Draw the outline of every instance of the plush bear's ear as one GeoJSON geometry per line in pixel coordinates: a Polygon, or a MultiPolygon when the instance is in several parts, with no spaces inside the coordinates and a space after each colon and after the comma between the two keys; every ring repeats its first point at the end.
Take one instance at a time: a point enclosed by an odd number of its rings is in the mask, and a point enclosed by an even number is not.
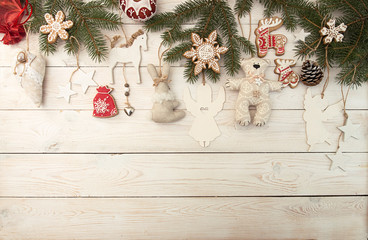
{"type": "Polygon", "coordinates": [[[244,57],[241,61],[241,65],[247,65],[252,64],[253,60],[253,58],[245,59],[244,57]]]}

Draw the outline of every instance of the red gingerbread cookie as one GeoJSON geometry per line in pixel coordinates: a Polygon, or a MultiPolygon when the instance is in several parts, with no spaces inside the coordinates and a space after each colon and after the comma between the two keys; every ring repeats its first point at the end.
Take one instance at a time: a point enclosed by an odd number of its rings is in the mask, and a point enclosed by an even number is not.
{"type": "Polygon", "coordinates": [[[283,55],[285,52],[285,45],[288,39],[284,35],[280,34],[271,34],[271,32],[281,27],[283,23],[282,19],[278,17],[271,17],[273,18],[268,18],[260,20],[258,24],[258,28],[255,30],[257,51],[259,58],[265,57],[267,53],[269,48],[273,48],[276,49],[276,55],[279,56],[283,55]]]}
{"type": "Polygon", "coordinates": [[[107,86],[101,86],[97,88],[98,92],[93,100],[93,105],[94,109],[93,114],[94,117],[105,118],[112,117],[118,114],[118,112],[113,96],[109,93],[114,89],[111,89],[107,86]]]}
{"type": "Polygon", "coordinates": [[[290,68],[296,65],[296,61],[292,59],[282,59],[278,58],[274,60],[274,61],[276,65],[274,72],[279,75],[279,77],[278,81],[282,82],[284,87],[288,85],[292,88],[294,88],[298,85],[299,81],[299,76],[290,68]]]}

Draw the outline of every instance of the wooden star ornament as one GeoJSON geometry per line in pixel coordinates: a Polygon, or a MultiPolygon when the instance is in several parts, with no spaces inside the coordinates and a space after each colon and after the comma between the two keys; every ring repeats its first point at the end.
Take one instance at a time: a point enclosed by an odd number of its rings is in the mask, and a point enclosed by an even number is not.
{"type": "Polygon", "coordinates": [[[336,169],[339,168],[344,171],[346,171],[346,164],[348,160],[348,157],[342,154],[342,152],[340,148],[335,154],[327,155],[326,156],[331,160],[331,164],[330,169],[331,171],[336,169]]]}
{"type": "Polygon", "coordinates": [[[62,11],[58,11],[55,16],[55,19],[51,14],[47,13],[45,15],[45,19],[48,25],[42,25],[40,28],[40,32],[44,34],[48,34],[48,42],[52,44],[56,42],[58,35],[62,40],[66,40],[70,37],[68,33],[65,29],[69,29],[73,26],[73,22],[71,20],[65,21],[64,22],[65,16],[65,15],[62,11]]]}
{"type": "Polygon", "coordinates": [[[212,69],[215,73],[220,73],[220,67],[218,61],[220,58],[220,54],[224,54],[228,51],[228,47],[219,46],[216,40],[217,38],[217,31],[215,30],[209,34],[208,38],[202,39],[197,33],[192,33],[191,38],[193,43],[191,51],[187,51],[182,55],[189,59],[191,58],[195,65],[194,74],[197,75],[202,72],[203,69],[212,69]]]}
{"type": "Polygon", "coordinates": [[[81,85],[82,89],[82,92],[85,94],[87,90],[90,86],[97,86],[96,82],[93,79],[94,73],[95,75],[95,70],[86,73],[79,69],[77,72],[75,72],[73,79],[74,79],[73,82],[74,84],[81,85]]]}
{"type": "Polygon", "coordinates": [[[59,94],[58,94],[57,98],[64,98],[69,104],[70,100],[70,96],[77,94],[77,93],[71,90],[71,84],[69,83],[64,86],[58,86],[59,90],[59,94]]]}
{"type": "Polygon", "coordinates": [[[343,138],[344,136],[344,142],[345,142],[351,137],[358,139],[358,130],[360,126],[360,124],[353,124],[350,120],[350,118],[347,118],[346,124],[343,126],[337,128],[342,131],[344,133],[343,138]]]}
{"type": "Polygon", "coordinates": [[[304,31],[304,29],[300,30],[298,33],[294,33],[295,41],[300,41],[298,40],[305,42],[305,38],[311,34],[309,33],[304,31]]]}

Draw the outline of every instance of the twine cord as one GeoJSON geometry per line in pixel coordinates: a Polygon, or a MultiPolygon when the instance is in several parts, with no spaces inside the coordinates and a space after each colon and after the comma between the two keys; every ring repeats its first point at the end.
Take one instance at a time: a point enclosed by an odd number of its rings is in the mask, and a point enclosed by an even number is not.
{"type": "Polygon", "coordinates": [[[75,40],[78,46],[78,50],[76,54],[77,67],[72,73],[70,77],[69,82],[73,81],[72,80],[72,78],[75,73],[76,72],[80,69],[79,60],[80,48],[80,44],[78,40],[73,36],[72,37],[71,35],[70,40],[71,45],[73,45],[72,40],[73,39],[75,40]]]}
{"type": "MultiPolygon", "coordinates": [[[[128,84],[128,81],[126,75],[126,65],[127,64],[123,63],[123,77],[126,84],[128,84]]],[[[126,96],[125,94],[126,100],[125,104],[129,107],[131,107],[129,100],[129,96],[126,96]]]]}
{"type": "MultiPolygon", "coordinates": [[[[153,79],[154,83],[153,86],[158,86],[160,82],[166,82],[168,83],[172,81],[170,80],[168,80],[168,76],[163,76],[162,73],[162,61],[164,54],[170,50],[172,46],[173,42],[174,41],[170,41],[170,44],[168,48],[166,49],[160,54],[160,52],[164,42],[164,39],[160,44],[158,50],[158,52],[159,68],[158,76],[157,77],[153,79]]],[[[171,40],[172,40],[172,36],[170,32],[171,31],[167,31],[169,35],[171,40]]]]}
{"type": "Polygon", "coordinates": [[[16,75],[17,73],[16,71],[19,65],[23,64],[23,68],[22,73],[19,74],[20,77],[22,77],[24,73],[26,68],[25,65],[28,61],[28,54],[27,54],[29,51],[29,38],[31,26],[31,24],[29,24],[29,26],[24,26],[24,28],[26,28],[25,34],[26,32],[26,42],[27,46],[26,47],[26,51],[20,51],[17,55],[16,60],[17,58],[17,62],[16,65],[15,65],[13,70],[13,74],[16,75]],[[23,53],[23,58],[20,59],[20,55],[22,55],[23,53]]]}
{"type": "MultiPolygon", "coordinates": [[[[250,24],[252,24],[251,19],[252,19],[251,17],[251,13],[250,11],[248,12],[249,16],[249,31],[248,40],[250,40],[251,36],[252,29],[252,25],[250,24]]],[[[243,28],[241,22],[240,17],[241,16],[237,15],[237,18],[241,32],[243,38],[244,37],[245,39],[245,36],[243,28]]],[[[255,54],[251,53],[251,57],[254,57],[254,55],[255,54]]]]}

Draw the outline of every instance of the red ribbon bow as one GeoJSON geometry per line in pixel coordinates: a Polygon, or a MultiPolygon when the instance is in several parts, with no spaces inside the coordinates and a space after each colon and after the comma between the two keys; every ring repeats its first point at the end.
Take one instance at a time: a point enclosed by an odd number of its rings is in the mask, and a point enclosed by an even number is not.
{"type": "Polygon", "coordinates": [[[25,35],[26,35],[25,30],[23,25],[28,21],[31,16],[33,11],[32,6],[28,2],[28,0],[25,1],[25,4],[23,8],[19,0],[0,0],[0,33],[5,33],[5,34],[1,41],[6,45],[13,44],[20,42],[25,35]],[[25,13],[29,15],[28,16],[26,20],[22,22],[21,21],[25,13]],[[27,9],[30,5],[30,12],[29,14],[27,9]]]}

